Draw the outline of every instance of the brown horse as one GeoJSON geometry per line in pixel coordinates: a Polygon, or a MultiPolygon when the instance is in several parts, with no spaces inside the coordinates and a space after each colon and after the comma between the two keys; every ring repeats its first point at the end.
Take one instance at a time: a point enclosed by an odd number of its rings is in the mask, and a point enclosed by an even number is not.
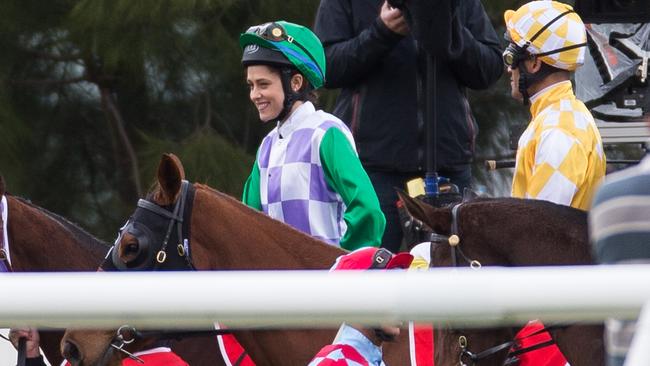
{"type": "MultiPolygon", "coordinates": [[[[311,237],[244,205],[238,201],[205,185],[193,184],[189,189],[194,199],[187,198],[187,207],[191,206],[191,218],[181,212],[185,222],[190,222],[190,256],[180,262],[189,260],[196,270],[261,270],[324,269],[329,268],[343,251],[311,237]]],[[[335,335],[335,330],[241,330],[233,333],[257,365],[305,366],[321,347],[331,343],[335,335]]],[[[109,346],[114,340],[115,330],[96,332],[69,330],[63,340],[62,349],[66,357],[76,365],[91,366],[89,365],[116,366],[124,355],[115,351],[109,346]]],[[[157,175],[158,185],[149,196],[149,201],[157,206],[146,210],[159,210],[185,202],[185,187],[189,185],[181,183],[185,175],[180,161],[172,154],[162,156],[157,175]]],[[[146,262],[152,256],[144,251],[152,246],[154,241],[131,233],[147,231],[134,225],[134,231],[125,230],[112,254],[114,264],[134,269],[146,262]]],[[[408,343],[405,336],[400,338],[402,347],[395,348],[386,358],[388,364],[398,366],[408,364],[408,343]]],[[[143,206],[140,202],[133,218],[152,214],[140,211],[143,206]]],[[[136,341],[130,351],[136,351],[139,346],[136,341]]],[[[159,225],[159,231],[165,232],[166,225],[159,225]]],[[[161,215],[170,217],[175,215],[168,211],[161,215]]],[[[171,249],[170,256],[175,255],[176,249],[171,249]]]]}
{"type": "MultiPolygon", "coordinates": [[[[400,193],[400,197],[412,217],[444,238],[456,234],[461,241],[454,247],[444,240],[431,244],[431,260],[433,266],[469,266],[474,259],[484,266],[536,266],[559,265],[584,265],[593,264],[587,233],[587,219],[584,211],[544,201],[506,198],[490,199],[480,199],[460,204],[454,214],[452,207],[436,208],[400,193]]],[[[488,329],[450,329],[441,324],[435,326],[435,365],[457,365],[461,354],[459,338],[465,336],[467,350],[475,354],[513,340],[517,328],[488,329]]],[[[551,335],[572,366],[604,365],[603,325],[572,325],[550,329],[551,335]]],[[[477,362],[481,365],[503,365],[508,352],[508,346],[477,362]]],[[[473,364],[466,354],[462,361],[473,364]]],[[[472,301],[471,293],[467,293],[467,301],[472,301]]]]}
{"type": "MultiPolygon", "coordinates": [[[[9,269],[16,272],[81,271],[96,271],[110,247],[107,243],[101,241],[68,220],[31,203],[24,199],[6,193],[3,179],[0,175],[0,196],[6,194],[8,210],[7,228],[10,264],[9,269]]],[[[215,338],[211,336],[204,336],[172,343],[172,348],[193,366],[204,366],[225,365],[221,358],[215,338]]],[[[52,365],[59,365],[62,360],[60,345],[63,331],[41,331],[41,346],[47,358],[52,365]]]]}

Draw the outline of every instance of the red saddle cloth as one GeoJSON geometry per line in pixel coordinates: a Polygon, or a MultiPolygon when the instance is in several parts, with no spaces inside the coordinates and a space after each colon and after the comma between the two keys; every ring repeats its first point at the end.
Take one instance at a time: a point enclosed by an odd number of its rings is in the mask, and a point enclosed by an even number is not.
{"type": "Polygon", "coordinates": [[[410,357],[411,361],[410,366],[434,366],[434,330],[432,325],[428,324],[415,324],[410,321],[409,326],[410,357]]]}
{"type": "MultiPolygon", "coordinates": [[[[146,351],[136,353],[135,355],[143,361],[145,366],[189,366],[189,364],[182,359],[168,348],[161,347],[163,348],[157,348],[146,351]]],[[[142,366],[142,364],[135,360],[128,358],[122,361],[122,366],[142,366]]],[[[64,366],[71,366],[71,364],[66,361],[64,366]]]]}
{"type": "Polygon", "coordinates": [[[543,322],[537,321],[531,321],[519,331],[515,337],[519,344],[519,347],[509,349],[511,353],[530,348],[532,349],[517,355],[518,362],[513,365],[522,366],[564,366],[569,364],[555,343],[538,348],[534,346],[540,346],[547,342],[552,341],[552,338],[548,332],[544,330],[543,322]]]}
{"type": "Polygon", "coordinates": [[[223,358],[227,366],[231,366],[235,365],[242,366],[255,366],[255,364],[245,352],[243,348],[235,338],[232,334],[226,334],[217,336],[220,350],[223,358]],[[244,358],[240,361],[238,360],[242,357],[244,358]]]}

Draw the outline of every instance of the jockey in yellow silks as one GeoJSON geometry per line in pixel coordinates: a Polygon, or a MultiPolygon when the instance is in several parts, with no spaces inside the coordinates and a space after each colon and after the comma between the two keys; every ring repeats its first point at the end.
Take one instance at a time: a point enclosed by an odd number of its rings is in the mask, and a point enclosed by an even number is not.
{"type": "Polygon", "coordinates": [[[570,73],[583,64],[586,42],[586,34],[583,22],[569,5],[553,1],[532,1],[522,6],[517,11],[507,10],[504,15],[507,28],[506,37],[510,44],[504,53],[504,61],[511,75],[512,96],[530,105],[532,120],[519,140],[512,189],[512,197],[541,199],[585,210],[589,208],[595,189],[605,174],[605,157],[599,132],[589,111],[584,104],[575,97],[570,79],[570,73]]]}

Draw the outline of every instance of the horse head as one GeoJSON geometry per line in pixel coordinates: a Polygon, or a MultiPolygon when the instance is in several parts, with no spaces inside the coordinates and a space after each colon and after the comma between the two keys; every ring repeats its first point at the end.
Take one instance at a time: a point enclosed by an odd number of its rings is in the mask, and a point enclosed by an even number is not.
{"type": "MultiPolygon", "coordinates": [[[[189,184],[185,181],[183,168],[177,157],[167,154],[162,157],[157,173],[157,183],[146,200],[139,200],[136,210],[123,228],[108,259],[109,266],[121,270],[164,270],[172,262],[184,265],[179,269],[215,270],[256,270],[327,269],[343,251],[307,235],[244,205],[235,199],[202,184],[189,184]]],[[[322,346],[331,343],[336,330],[311,329],[293,330],[232,330],[253,361],[259,364],[305,365],[322,346]]],[[[70,357],[74,365],[90,366],[94,365],[111,366],[119,364],[119,360],[129,356],[117,348],[133,353],[143,349],[143,342],[137,337],[133,343],[123,344],[124,337],[114,330],[96,331],[83,331],[71,330],[66,333],[61,346],[66,358],[70,357]]],[[[205,357],[218,346],[213,336],[213,344],[196,355],[205,357]]],[[[396,359],[403,359],[408,349],[393,354],[396,359]]]]}
{"type": "MultiPolygon", "coordinates": [[[[136,211],[121,229],[120,234],[109,254],[101,265],[98,271],[151,270],[184,270],[185,259],[190,260],[185,254],[180,252],[183,236],[187,230],[183,225],[183,219],[189,217],[184,211],[186,201],[194,198],[188,194],[189,183],[184,181],[185,173],[179,159],[172,154],[166,154],[162,157],[157,174],[157,184],[147,200],[140,200],[136,211]],[[173,251],[169,250],[167,245],[172,243],[173,251]],[[167,252],[177,254],[167,256],[167,252]]],[[[120,365],[124,357],[138,358],[132,354],[155,344],[158,340],[155,332],[147,336],[126,325],[116,330],[72,330],[67,332],[61,343],[61,353],[73,365],[88,365],[107,366],[120,365]]]]}
{"type": "MultiPolygon", "coordinates": [[[[586,212],[545,201],[507,198],[485,199],[481,198],[457,204],[451,207],[436,208],[402,193],[398,193],[409,214],[433,230],[436,234],[431,245],[431,266],[467,266],[477,262],[484,266],[535,266],[593,264],[592,256],[587,234],[586,212]]],[[[451,329],[443,325],[436,330],[436,364],[442,364],[464,362],[472,365],[471,354],[485,356],[484,360],[475,363],[482,365],[502,365],[518,328],[464,329],[451,329]]],[[[549,330],[556,343],[572,365],[603,365],[602,325],[572,325],[549,330]]],[[[467,301],[472,301],[471,293],[467,293],[467,301]]]]}

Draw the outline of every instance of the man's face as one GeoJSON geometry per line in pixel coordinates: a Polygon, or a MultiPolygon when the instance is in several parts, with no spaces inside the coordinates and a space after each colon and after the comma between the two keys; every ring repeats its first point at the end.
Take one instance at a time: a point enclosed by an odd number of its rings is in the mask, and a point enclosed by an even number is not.
{"type": "Polygon", "coordinates": [[[510,75],[511,96],[515,99],[519,101],[523,101],[523,96],[519,90],[519,78],[520,74],[518,68],[514,68],[514,69],[509,66],[507,69],[510,75]]]}

